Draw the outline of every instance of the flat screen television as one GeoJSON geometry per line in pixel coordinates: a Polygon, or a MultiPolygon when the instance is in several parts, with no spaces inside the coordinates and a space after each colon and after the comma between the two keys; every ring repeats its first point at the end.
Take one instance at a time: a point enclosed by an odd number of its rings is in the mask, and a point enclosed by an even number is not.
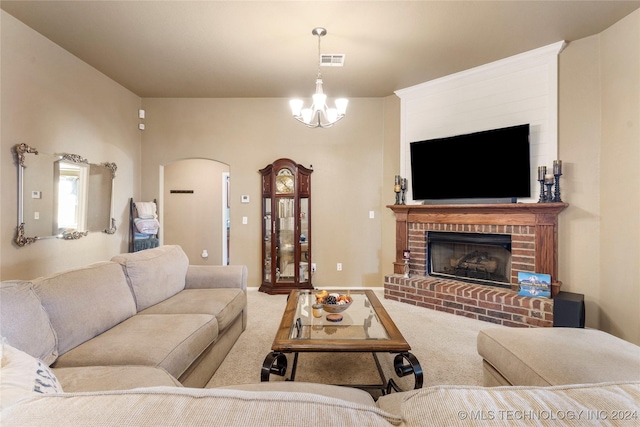
{"type": "Polygon", "coordinates": [[[529,124],[515,126],[410,143],[411,183],[413,200],[425,203],[494,203],[515,202],[517,198],[531,197],[529,138],[529,124]]]}

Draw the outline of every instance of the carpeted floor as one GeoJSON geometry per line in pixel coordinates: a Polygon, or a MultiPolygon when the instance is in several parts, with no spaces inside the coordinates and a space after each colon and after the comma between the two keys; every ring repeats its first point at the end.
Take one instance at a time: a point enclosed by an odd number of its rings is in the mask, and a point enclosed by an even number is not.
{"type": "MultiPolygon", "coordinates": [[[[492,327],[501,327],[489,323],[384,299],[382,288],[376,290],[376,294],[403,335],[412,348],[411,352],[418,358],[424,374],[424,386],[444,384],[482,385],[482,360],[476,350],[476,338],[479,330],[492,327]]],[[[250,287],[248,294],[248,326],[208,384],[206,388],[260,382],[260,371],[265,358],[269,352],[286,304],[286,295],[268,295],[250,287]]],[[[332,384],[370,384],[379,382],[373,355],[366,353],[306,353],[299,356],[296,380],[332,384]]],[[[395,380],[404,389],[413,388],[413,375],[402,378],[396,377],[393,368],[393,354],[379,353],[378,357],[386,376],[395,380]]],[[[281,381],[285,378],[272,375],[270,381],[281,381]]],[[[289,357],[289,376],[294,357],[289,357]]]]}

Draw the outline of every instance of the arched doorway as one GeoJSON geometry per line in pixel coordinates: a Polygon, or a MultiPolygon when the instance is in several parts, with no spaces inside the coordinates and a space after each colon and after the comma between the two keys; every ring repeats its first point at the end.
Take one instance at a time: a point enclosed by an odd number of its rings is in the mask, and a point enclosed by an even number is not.
{"type": "Polygon", "coordinates": [[[163,244],[176,244],[181,246],[189,258],[190,263],[196,265],[227,265],[229,261],[229,210],[228,199],[229,165],[217,161],[208,159],[182,159],[161,167],[161,217],[163,244]]]}

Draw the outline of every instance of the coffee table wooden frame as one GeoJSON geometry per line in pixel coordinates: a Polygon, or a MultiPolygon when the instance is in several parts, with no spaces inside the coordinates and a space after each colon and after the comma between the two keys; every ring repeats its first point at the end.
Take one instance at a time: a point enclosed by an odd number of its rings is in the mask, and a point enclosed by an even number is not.
{"type": "Polygon", "coordinates": [[[272,352],[267,355],[261,369],[261,382],[269,381],[270,374],[285,376],[287,369],[286,353],[294,353],[294,360],[289,381],[294,381],[297,364],[298,354],[302,352],[372,352],[382,382],[378,384],[352,385],[348,386],[366,389],[380,389],[384,395],[392,390],[401,391],[393,379],[386,380],[377,357],[378,352],[398,353],[394,359],[394,371],[400,377],[413,374],[415,379],[414,389],[421,388],[423,383],[423,373],[420,364],[415,356],[409,352],[411,348],[373,291],[366,289],[363,290],[382,326],[388,335],[389,339],[362,340],[356,339],[290,339],[299,300],[300,290],[291,291],[280,325],[272,345],[272,352]]]}

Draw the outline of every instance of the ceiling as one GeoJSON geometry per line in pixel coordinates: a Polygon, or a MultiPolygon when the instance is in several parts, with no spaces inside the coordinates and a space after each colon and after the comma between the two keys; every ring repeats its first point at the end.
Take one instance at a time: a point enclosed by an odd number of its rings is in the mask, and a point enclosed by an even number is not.
{"type": "Polygon", "coordinates": [[[640,7],[640,1],[477,1],[95,1],[13,1],[1,0],[2,9],[141,97],[275,97],[310,96],[313,91],[317,68],[318,39],[310,33],[314,27],[325,27],[328,33],[322,40],[322,54],[346,54],[344,67],[323,67],[324,89],[330,97],[379,97],[391,95],[394,91],[563,40],[570,42],[599,33],[640,7]]]}

